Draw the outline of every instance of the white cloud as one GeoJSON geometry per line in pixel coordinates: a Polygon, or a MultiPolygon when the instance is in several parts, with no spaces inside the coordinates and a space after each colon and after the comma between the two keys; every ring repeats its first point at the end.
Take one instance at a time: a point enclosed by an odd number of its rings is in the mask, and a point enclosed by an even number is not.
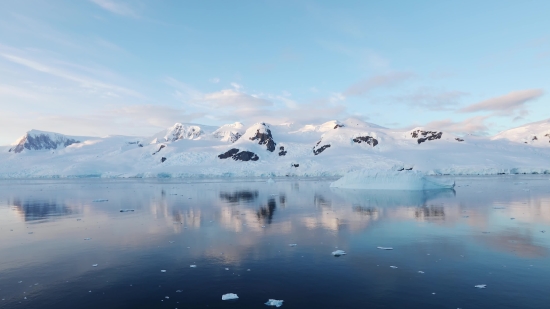
{"type": "Polygon", "coordinates": [[[466,134],[483,135],[487,134],[489,129],[485,123],[485,121],[491,116],[478,116],[470,118],[461,121],[455,122],[450,119],[446,119],[437,121],[430,122],[423,127],[432,128],[436,130],[440,130],[444,132],[450,132],[456,134],[466,134]]]}
{"type": "Polygon", "coordinates": [[[239,83],[232,82],[230,85],[238,91],[243,88],[242,85],[238,84],[239,83]]]}
{"type": "Polygon", "coordinates": [[[516,91],[497,97],[491,98],[487,100],[467,106],[458,111],[462,113],[484,112],[495,112],[499,114],[512,112],[524,108],[526,103],[541,97],[545,92],[541,89],[529,89],[527,90],[516,91]]]}
{"type": "Polygon", "coordinates": [[[408,94],[392,96],[393,100],[398,103],[402,103],[414,107],[419,107],[431,110],[439,111],[448,110],[455,110],[461,98],[468,95],[468,93],[460,91],[437,91],[425,88],[422,89],[417,89],[415,92],[408,94]]]}
{"type": "Polygon", "coordinates": [[[139,16],[136,12],[136,11],[126,4],[119,1],[109,0],[90,0],[91,2],[112,13],[125,16],[135,17],[139,17],[139,16]]]}
{"type": "Polygon", "coordinates": [[[216,84],[220,82],[220,78],[216,77],[209,80],[212,84],[213,83],[216,84]]]}

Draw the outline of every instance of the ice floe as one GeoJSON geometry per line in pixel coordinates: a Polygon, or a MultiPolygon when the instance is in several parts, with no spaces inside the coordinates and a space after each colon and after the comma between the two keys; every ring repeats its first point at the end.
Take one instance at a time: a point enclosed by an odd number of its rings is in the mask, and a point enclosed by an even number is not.
{"type": "Polygon", "coordinates": [[[107,199],[96,199],[91,202],[106,202],[109,200],[107,199]]]}
{"type": "Polygon", "coordinates": [[[377,247],[377,249],[386,250],[393,250],[393,248],[391,247],[377,247]]]}
{"type": "Polygon", "coordinates": [[[270,299],[264,304],[270,306],[281,307],[283,304],[283,300],[280,300],[270,299]]]}
{"type": "Polygon", "coordinates": [[[237,294],[232,293],[228,293],[223,295],[222,296],[222,300],[229,300],[238,299],[239,297],[238,298],[237,294]]]}
{"type": "Polygon", "coordinates": [[[473,287],[477,288],[482,289],[486,288],[487,285],[485,284],[479,284],[481,285],[476,285],[473,287]]]}
{"type": "Polygon", "coordinates": [[[332,253],[333,256],[337,256],[337,257],[339,256],[346,255],[346,252],[342,250],[337,250],[333,252],[332,253]]]}
{"type": "Polygon", "coordinates": [[[450,189],[454,188],[455,184],[454,180],[436,178],[428,176],[422,172],[418,171],[409,171],[405,170],[401,171],[370,169],[364,169],[351,172],[334,182],[329,186],[334,188],[355,189],[390,190],[423,190],[450,189]]]}

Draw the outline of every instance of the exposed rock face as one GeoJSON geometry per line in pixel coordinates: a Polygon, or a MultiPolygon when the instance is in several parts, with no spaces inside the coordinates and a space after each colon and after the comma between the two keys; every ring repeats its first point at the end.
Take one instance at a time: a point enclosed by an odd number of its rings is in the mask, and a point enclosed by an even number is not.
{"type": "Polygon", "coordinates": [[[339,127],[344,127],[344,125],[342,124],[337,123],[334,127],[334,129],[341,128],[339,127]]]}
{"type": "Polygon", "coordinates": [[[262,123],[262,125],[265,129],[265,133],[261,133],[259,128],[256,133],[253,137],[249,137],[251,138],[249,139],[253,141],[258,140],[258,144],[262,145],[266,145],[268,151],[273,152],[275,149],[276,144],[273,139],[270,129],[267,128],[265,123],[262,123]]]}
{"type": "Polygon", "coordinates": [[[285,151],[284,146],[280,146],[282,147],[279,147],[279,151],[280,150],[278,154],[280,155],[278,156],[285,156],[287,153],[287,151],[285,151]]]}
{"type": "Polygon", "coordinates": [[[162,157],[161,159],[161,163],[165,162],[166,161],[166,157],[162,157]]]}
{"type": "Polygon", "coordinates": [[[465,140],[460,138],[459,139],[458,137],[454,139],[459,142],[463,142],[465,140]]]}
{"type": "Polygon", "coordinates": [[[413,138],[417,138],[418,145],[428,140],[434,140],[441,139],[443,133],[441,132],[431,131],[418,130],[411,132],[412,139],[413,138]]]}
{"type": "Polygon", "coordinates": [[[291,166],[296,168],[299,167],[299,164],[293,164],[295,163],[291,164],[291,166]]]}
{"type": "Polygon", "coordinates": [[[17,143],[14,148],[9,149],[9,152],[21,153],[24,149],[31,150],[48,150],[66,147],[76,143],[80,143],[80,141],[73,138],[70,138],[60,134],[44,132],[36,131],[30,131],[23,136],[17,143]]]}
{"type": "Polygon", "coordinates": [[[239,149],[233,148],[226,152],[217,156],[221,159],[226,159],[230,157],[234,159],[236,161],[255,161],[259,160],[259,158],[255,153],[248,151],[240,151],[239,153],[239,149]]]}
{"type": "Polygon", "coordinates": [[[167,146],[163,144],[162,144],[157,151],[152,154],[153,155],[154,155],[159,152],[164,148],[167,146]]]}
{"type": "Polygon", "coordinates": [[[317,155],[321,153],[328,148],[332,146],[329,144],[324,145],[319,147],[319,144],[322,142],[320,141],[316,144],[317,145],[313,147],[313,151],[314,155],[317,155]]]}
{"type": "Polygon", "coordinates": [[[550,133],[548,134],[547,134],[544,136],[549,138],[549,144],[550,142],[550,133]]]}
{"type": "Polygon", "coordinates": [[[368,136],[359,136],[355,138],[354,137],[353,142],[357,143],[361,144],[360,143],[364,142],[374,147],[378,144],[378,140],[372,137],[368,136]]]}

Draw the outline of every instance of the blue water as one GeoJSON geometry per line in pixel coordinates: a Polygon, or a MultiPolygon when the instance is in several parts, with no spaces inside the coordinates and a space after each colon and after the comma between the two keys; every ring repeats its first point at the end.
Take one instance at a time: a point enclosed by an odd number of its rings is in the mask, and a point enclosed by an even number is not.
{"type": "Polygon", "coordinates": [[[330,189],[330,179],[276,179],[275,185],[260,181],[232,180],[52,180],[0,181],[0,308],[264,308],[268,299],[284,300],[282,308],[548,308],[550,301],[550,181],[547,176],[458,177],[456,190],[424,192],[392,192],[330,189]],[[221,295],[235,292],[240,298],[235,301],[221,301],[221,295]],[[335,258],[331,253],[338,249],[346,251],[347,255],[335,258]],[[487,284],[487,289],[473,288],[479,284],[487,284]],[[379,250],[379,246],[395,249],[379,250]]]}

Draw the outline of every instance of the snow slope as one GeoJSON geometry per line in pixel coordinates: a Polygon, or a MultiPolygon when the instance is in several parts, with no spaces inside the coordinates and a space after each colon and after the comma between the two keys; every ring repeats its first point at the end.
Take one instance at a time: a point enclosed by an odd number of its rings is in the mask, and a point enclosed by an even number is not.
{"type": "MultiPolygon", "coordinates": [[[[0,178],[53,177],[227,177],[318,176],[341,176],[349,172],[364,169],[390,170],[395,169],[421,171],[429,175],[460,175],[530,173],[550,173],[550,148],[518,142],[516,135],[503,133],[491,138],[469,136],[458,137],[434,128],[416,128],[412,130],[395,130],[354,119],[349,119],[341,122],[331,121],[317,125],[300,126],[289,123],[277,125],[264,123],[257,123],[247,127],[239,123],[225,125],[220,128],[195,124],[177,124],[152,136],[146,137],[113,136],[103,137],[76,137],[47,132],[45,141],[36,137],[41,135],[40,131],[29,131],[26,141],[20,140],[13,146],[0,149],[0,178]],[[8,151],[19,146],[20,152],[8,151]]],[[[544,121],[533,125],[515,129],[524,136],[543,133],[544,121]]]]}
{"type": "Polygon", "coordinates": [[[517,143],[521,143],[528,144],[533,146],[542,147],[550,147],[550,119],[540,121],[516,128],[505,131],[502,132],[493,137],[493,140],[506,139],[517,143]]]}

